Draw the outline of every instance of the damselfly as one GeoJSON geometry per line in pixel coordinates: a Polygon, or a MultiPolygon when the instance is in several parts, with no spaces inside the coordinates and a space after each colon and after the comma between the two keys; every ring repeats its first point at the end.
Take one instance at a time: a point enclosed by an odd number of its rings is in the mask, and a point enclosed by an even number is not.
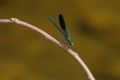
{"type": "Polygon", "coordinates": [[[62,14],[59,14],[59,22],[61,29],[59,27],[49,15],[48,18],[50,19],[50,21],[52,21],[52,22],[56,27],[63,34],[69,45],[73,46],[74,45],[74,43],[70,37],[70,34],[69,34],[68,28],[67,28],[67,25],[66,26],[65,20],[62,14]],[[62,29],[62,30],[61,30],[62,29]]]}

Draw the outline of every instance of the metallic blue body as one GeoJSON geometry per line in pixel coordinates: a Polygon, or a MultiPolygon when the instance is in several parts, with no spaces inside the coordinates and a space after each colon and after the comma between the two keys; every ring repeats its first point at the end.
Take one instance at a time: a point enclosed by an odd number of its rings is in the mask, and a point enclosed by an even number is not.
{"type": "Polygon", "coordinates": [[[73,46],[74,45],[74,43],[70,37],[70,35],[68,30],[66,24],[65,24],[65,20],[62,14],[59,15],[59,24],[60,24],[61,29],[57,26],[57,24],[54,22],[54,20],[49,16],[48,17],[56,27],[63,34],[67,42],[68,42],[69,45],[73,46]],[[61,30],[62,29],[62,30],[61,30]]]}

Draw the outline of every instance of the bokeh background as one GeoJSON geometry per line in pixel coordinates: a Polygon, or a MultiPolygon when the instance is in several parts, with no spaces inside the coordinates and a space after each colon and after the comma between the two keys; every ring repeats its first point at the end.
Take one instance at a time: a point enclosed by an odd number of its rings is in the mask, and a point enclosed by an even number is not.
{"type": "MultiPolygon", "coordinates": [[[[71,36],[75,43],[74,47],[71,47],[74,51],[78,53],[81,58],[82,58],[93,74],[96,80],[120,80],[120,0],[0,0],[0,18],[10,18],[15,17],[22,20],[37,26],[43,30],[47,32],[59,40],[65,41],[63,36],[54,28],[52,23],[48,19],[49,15],[53,17],[58,25],[58,17],[59,13],[63,14],[68,25],[71,36]]],[[[40,34],[28,28],[26,28],[20,25],[14,24],[6,24],[0,23],[0,80],[88,80],[87,76],[81,67],[76,61],[73,57],[66,52],[55,44],[50,41],[46,39],[40,34]]]]}

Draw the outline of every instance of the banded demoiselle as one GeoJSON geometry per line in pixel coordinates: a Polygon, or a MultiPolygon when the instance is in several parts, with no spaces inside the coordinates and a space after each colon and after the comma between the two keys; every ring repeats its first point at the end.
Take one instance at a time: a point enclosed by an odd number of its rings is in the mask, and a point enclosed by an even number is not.
{"type": "Polygon", "coordinates": [[[66,40],[69,45],[73,46],[74,44],[73,40],[70,38],[70,36],[67,26],[65,22],[65,20],[62,14],[59,14],[59,22],[61,29],[59,27],[50,16],[47,17],[51,20],[49,21],[53,21],[52,22],[56,27],[64,36],[66,40]]]}

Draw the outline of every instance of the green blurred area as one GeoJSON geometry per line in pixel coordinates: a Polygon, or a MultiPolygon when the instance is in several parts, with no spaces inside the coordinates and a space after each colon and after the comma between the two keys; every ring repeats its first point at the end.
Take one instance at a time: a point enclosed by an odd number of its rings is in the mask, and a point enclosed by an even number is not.
{"type": "MultiPolygon", "coordinates": [[[[0,18],[10,18],[15,17],[29,23],[37,26],[43,30],[47,32],[59,40],[63,40],[64,42],[64,37],[54,28],[52,23],[48,19],[49,15],[53,17],[56,22],[58,22],[58,16],[61,12],[65,17],[71,34],[71,38],[74,40],[75,44],[72,48],[75,52],[77,52],[84,61],[86,63],[96,79],[97,80],[120,80],[120,4],[120,0],[0,0],[0,18]]],[[[88,80],[87,76],[79,64],[69,54],[59,47],[53,43],[46,39],[40,34],[28,28],[19,25],[13,24],[6,24],[0,23],[0,80],[88,80]]]]}

